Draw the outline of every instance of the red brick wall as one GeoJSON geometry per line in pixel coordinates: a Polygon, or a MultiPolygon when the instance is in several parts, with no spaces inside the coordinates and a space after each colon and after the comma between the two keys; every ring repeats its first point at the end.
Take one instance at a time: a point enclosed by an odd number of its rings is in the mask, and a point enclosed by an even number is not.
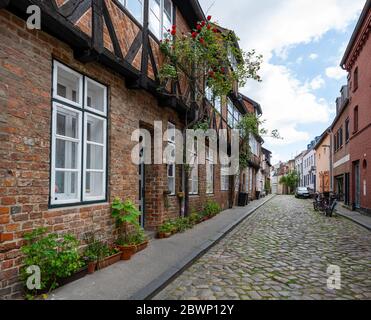
{"type": "MultiPolygon", "coordinates": [[[[168,108],[159,107],[156,99],[146,92],[126,89],[123,78],[97,63],[81,64],[74,59],[72,50],[68,46],[43,32],[26,30],[24,22],[6,11],[0,10],[0,57],[7,57],[0,62],[0,155],[0,297],[15,298],[19,296],[20,288],[18,274],[22,261],[20,249],[23,243],[23,234],[41,226],[47,226],[50,232],[73,233],[81,240],[84,234],[93,230],[99,230],[108,242],[114,241],[116,234],[114,222],[110,214],[109,203],[60,209],[48,209],[50,160],[51,93],[52,69],[52,59],[56,58],[67,65],[88,76],[96,79],[109,86],[109,141],[108,192],[110,201],[115,197],[137,201],[138,197],[138,167],[131,162],[131,151],[135,144],[130,139],[132,132],[143,124],[153,125],[154,121],[162,120],[164,129],[170,119],[181,128],[182,121],[174,111],[168,108]]],[[[155,182],[147,195],[148,228],[156,228],[164,219],[177,217],[180,211],[178,199],[174,197],[170,198],[170,207],[165,209],[163,193],[167,188],[166,166],[152,166],[152,179],[147,184],[155,182]]],[[[220,168],[215,166],[215,195],[211,196],[205,194],[205,166],[200,166],[200,196],[192,196],[190,205],[191,209],[200,210],[207,199],[215,199],[225,208],[229,207],[228,192],[220,192],[220,168]]],[[[178,167],[177,190],[180,190],[180,170],[178,167]]]]}
{"type": "Polygon", "coordinates": [[[359,32],[358,39],[363,37],[364,44],[357,57],[350,71],[350,78],[349,83],[351,84],[349,113],[350,119],[350,128],[351,134],[350,149],[352,168],[351,189],[351,203],[355,202],[355,188],[354,171],[353,166],[355,162],[359,162],[361,170],[361,208],[371,211],[371,122],[371,43],[370,34],[371,12],[370,12],[362,30],[365,32],[359,32]],[[358,132],[354,131],[354,108],[358,105],[358,132]],[[354,73],[356,68],[358,68],[358,89],[355,91],[354,80],[354,73]],[[366,195],[364,192],[364,182],[366,182],[366,195]],[[368,24],[368,32],[365,31],[368,24]]]}

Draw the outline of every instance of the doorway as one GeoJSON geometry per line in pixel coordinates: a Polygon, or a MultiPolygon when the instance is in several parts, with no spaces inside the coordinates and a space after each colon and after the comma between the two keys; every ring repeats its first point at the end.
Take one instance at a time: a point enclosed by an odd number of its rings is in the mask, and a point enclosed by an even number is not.
{"type": "Polygon", "coordinates": [[[139,191],[138,189],[139,195],[138,194],[139,203],[139,210],[141,214],[139,218],[139,222],[141,227],[144,228],[145,226],[145,174],[144,153],[144,148],[143,146],[140,150],[140,156],[141,162],[139,166],[138,167],[138,171],[139,191]]]}
{"type": "Polygon", "coordinates": [[[360,209],[361,186],[360,167],[360,163],[358,162],[357,161],[354,165],[354,204],[356,209],[360,209]]]}

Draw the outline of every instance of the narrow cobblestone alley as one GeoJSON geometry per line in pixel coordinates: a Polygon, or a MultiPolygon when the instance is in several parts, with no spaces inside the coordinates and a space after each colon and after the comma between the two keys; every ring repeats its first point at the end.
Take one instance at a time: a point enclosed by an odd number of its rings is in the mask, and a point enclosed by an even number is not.
{"type": "Polygon", "coordinates": [[[312,300],[335,299],[371,299],[371,232],[342,217],[327,218],[314,211],[310,201],[296,199],[290,196],[278,196],[261,208],[251,217],[244,222],[166,288],[155,297],[155,299],[189,299],[194,300],[237,299],[252,300],[267,299],[312,300]],[[326,269],[331,265],[339,266],[341,271],[341,290],[330,290],[326,287],[329,276],[326,269]]]}

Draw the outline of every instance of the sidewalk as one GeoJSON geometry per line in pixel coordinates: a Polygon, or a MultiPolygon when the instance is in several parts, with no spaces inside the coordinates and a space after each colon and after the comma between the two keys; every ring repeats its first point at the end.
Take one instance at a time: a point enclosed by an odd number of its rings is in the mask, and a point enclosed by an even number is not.
{"type": "Polygon", "coordinates": [[[168,239],[151,241],[148,249],[136,255],[129,262],[120,262],[108,268],[95,273],[58,289],[50,295],[50,300],[142,300],[151,296],[164,286],[193,262],[197,258],[203,254],[250,215],[275,196],[270,196],[251,203],[245,207],[239,207],[225,211],[213,219],[198,225],[193,229],[168,239]]]}
{"type": "Polygon", "coordinates": [[[338,204],[335,210],[337,214],[351,220],[356,223],[362,226],[371,231],[371,217],[364,215],[360,214],[359,212],[353,211],[350,210],[345,208],[340,204],[338,204]]]}

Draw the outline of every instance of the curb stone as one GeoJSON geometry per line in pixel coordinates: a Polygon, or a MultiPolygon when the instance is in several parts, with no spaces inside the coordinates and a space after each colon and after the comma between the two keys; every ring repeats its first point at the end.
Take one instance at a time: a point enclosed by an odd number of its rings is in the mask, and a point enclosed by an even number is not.
{"type": "Polygon", "coordinates": [[[168,268],[163,274],[130,297],[128,300],[150,300],[155,296],[163,289],[180,275],[187,269],[197,260],[223,239],[230,233],[239,225],[267,203],[276,197],[275,194],[260,204],[256,207],[251,209],[239,219],[233,222],[228,226],[214,236],[210,239],[201,244],[198,249],[183,259],[175,265],[168,268]]]}

